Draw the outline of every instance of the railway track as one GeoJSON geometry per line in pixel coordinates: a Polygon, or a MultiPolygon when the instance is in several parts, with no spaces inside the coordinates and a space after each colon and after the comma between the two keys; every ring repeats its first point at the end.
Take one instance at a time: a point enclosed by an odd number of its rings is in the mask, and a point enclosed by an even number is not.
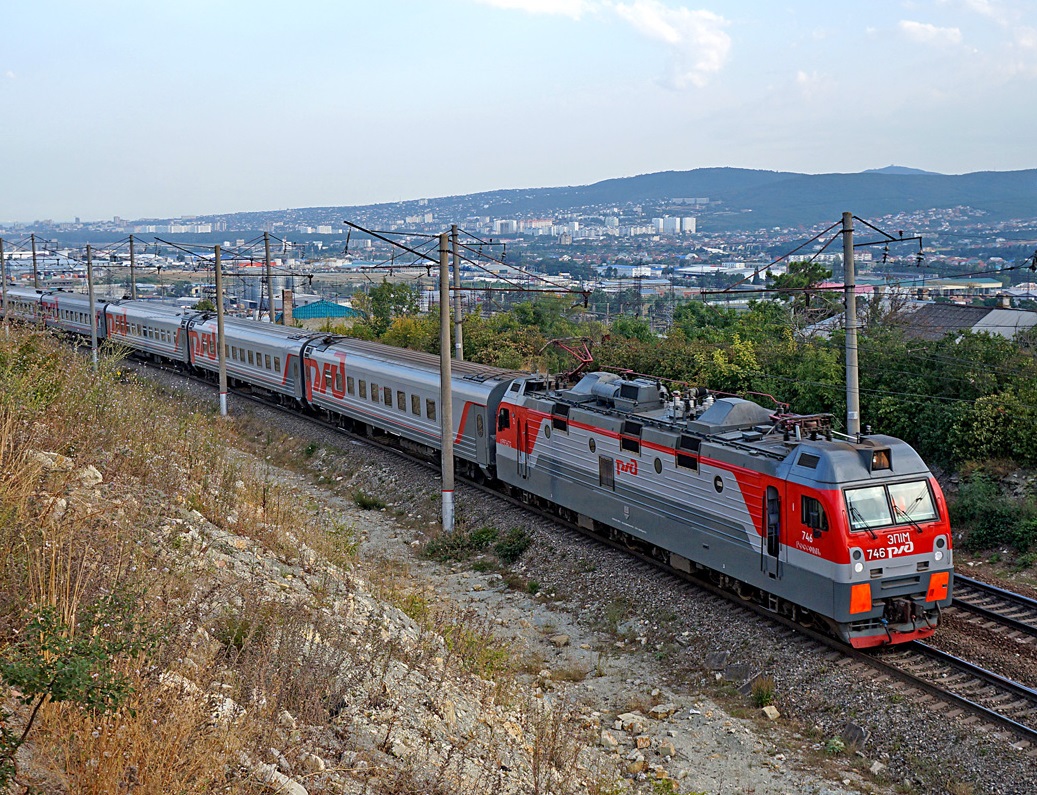
{"type": "MultiPolygon", "coordinates": [[[[962,722],[983,724],[1009,732],[1018,739],[1016,748],[1037,748],[1037,691],[921,643],[915,642],[877,652],[856,650],[832,637],[781,616],[762,605],[745,600],[699,576],[675,570],[652,555],[622,543],[588,531],[554,513],[480,483],[464,479],[467,486],[508,502],[557,524],[581,539],[591,539],[638,559],[642,567],[655,570],[684,583],[688,587],[697,587],[733,605],[744,615],[748,613],[784,626],[794,633],[828,649],[833,656],[844,656],[887,675],[948,705],[948,717],[956,717],[968,712],[962,722]]],[[[955,606],[979,613],[1006,624],[1011,622],[1028,628],[1030,635],[1037,635],[1037,601],[966,578],[955,576],[955,585],[965,591],[960,606],[955,593],[955,606]],[[1033,604],[1033,616],[1025,612],[1021,606],[1033,604]]],[[[373,445],[425,467],[439,468],[426,459],[310,415],[304,415],[245,392],[231,389],[236,397],[297,418],[303,417],[320,427],[373,445]]],[[[144,367],[154,367],[212,386],[212,382],[181,371],[140,361],[144,367]]]]}
{"type": "Polygon", "coordinates": [[[999,626],[1004,627],[1018,640],[1031,643],[1037,642],[1037,600],[955,573],[954,580],[952,609],[969,612],[985,622],[991,628],[999,626]]]}

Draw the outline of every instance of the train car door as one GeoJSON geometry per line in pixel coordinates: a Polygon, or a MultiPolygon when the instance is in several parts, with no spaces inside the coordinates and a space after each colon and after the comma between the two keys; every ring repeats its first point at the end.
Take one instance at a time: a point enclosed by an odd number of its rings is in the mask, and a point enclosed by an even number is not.
{"type": "Polygon", "coordinates": [[[781,555],[783,546],[782,531],[781,494],[775,486],[767,486],[763,500],[763,514],[764,532],[761,537],[761,568],[771,579],[781,579],[783,574],[781,555]]]}

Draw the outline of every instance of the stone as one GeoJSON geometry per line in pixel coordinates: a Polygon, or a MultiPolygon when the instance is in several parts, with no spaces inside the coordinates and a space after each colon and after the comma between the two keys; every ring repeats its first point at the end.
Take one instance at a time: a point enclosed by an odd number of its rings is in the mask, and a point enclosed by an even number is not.
{"type": "Polygon", "coordinates": [[[667,779],[669,778],[669,775],[665,768],[661,766],[655,765],[656,766],[651,766],[650,771],[653,777],[660,780],[667,779]]]}
{"type": "Polygon", "coordinates": [[[635,739],[635,747],[638,749],[642,749],[649,748],[651,744],[651,738],[646,735],[638,735],[635,739]]]}
{"type": "Polygon", "coordinates": [[[882,763],[876,760],[869,768],[869,772],[874,776],[880,776],[887,770],[887,766],[882,763]]]}
{"type": "Polygon", "coordinates": [[[624,713],[617,716],[617,722],[621,724],[621,730],[636,734],[643,733],[647,727],[646,717],[639,712],[632,712],[630,713],[624,713]]]}
{"type": "Polygon", "coordinates": [[[626,770],[629,775],[636,775],[642,773],[646,767],[646,763],[644,757],[640,753],[635,751],[630,754],[626,757],[626,770]]]}
{"type": "Polygon", "coordinates": [[[303,785],[280,772],[273,765],[265,764],[260,764],[254,767],[257,778],[266,783],[274,786],[279,795],[308,795],[308,791],[303,785]]]}
{"type": "Polygon", "coordinates": [[[450,700],[444,700],[441,707],[441,712],[444,722],[446,722],[448,726],[452,727],[456,725],[457,721],[456,709],[454,703],[450,700]]]}
{"type": "Polygon", "coordinates": [[[570,643],[570,637],[565,634],[557,634],[551,636],[548,640],[555,648],[562,648],[568,646],[570,643]]]}
{"type": "Polygon", "coordinates": [[[845,744],[849,748],[859,748],[865,743],[869,736],[869,732],[863,727],[848,722],[844,726],[840,735],[845,744]]]}
{"type": "Polygon", "coordinates": [[[723,670],[727,663],[730,656],[730,651],[724,651],[720,652],[711,652],[706,655],[705,662],[707,669],[715,671],[723,670]]]}
{"type": "Polygon", "coordinates": [[[41,451],[37,451],[32,454],[33,459],[40,465],[43,470],[48,471],[66,472],[71,470],[73,463],[72,459],[55,452],[41,451]]]}
{"type": "Polygon", "coordinates": [[[676,756],[676,749],[674,743],[670,740],[661,740],[658,745],[658,750],[661,756],[672,758],[676,756]]]}
{"type": "Polygon", "coordinates": [[[664,720],[672,716],[677,710],[677,705],[670,703],[653,706],[649,711],[649,716],[657,720],[664,720]]]}
{"type": "Polygon", "coordinates": [[[770,721],[774,721],[781,717],[778,709],[772,705],[764,706],[761,711],[764,716],[770,721]]]}
{"type": "Polygon", "coordinates": [[[607,748],[614,748],[618,747],[618,741],[614,735],[606,730],[601,732],[600,745],[607,748]]]}
{"type": "Polygon", "coordinates": [[[327,768],[326,762],[320,757],[310,753],[305,752],[300,755],[300,761],[304,769],[311,774],[325,772],[327,768]]]}
{"type": "Polygon", "coordinates": [[[291,730],[297,727],[296,719],[286,710],[281,710],[277,718],[277,724],[282,728],[291,730]]]}
{"type": "Polygon", "coordinates": [[[735,664],[729,664],[724,667],[723,672],[723,678],[728,681],[744,682],[750,675],[750,669],[748,664],[740,663],[735,664]]]}

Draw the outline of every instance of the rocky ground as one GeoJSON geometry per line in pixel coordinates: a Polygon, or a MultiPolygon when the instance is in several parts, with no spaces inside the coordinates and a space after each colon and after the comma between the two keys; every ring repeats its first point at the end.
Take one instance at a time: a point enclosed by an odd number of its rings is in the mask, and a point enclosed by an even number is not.
{"type": "MultiPolygon", "coordinates": [[[[456,791],[461,781],[478,791],[615,791],[615,783],[647,792],[673,791],[710,793],[867,792],[1029,793],[1037,790],[1034,753],[974,722],[947,717],[948,710],[782,630],[762,624],[705,595],[496,499],[461,487],[457,495],[462,527],[520,528],[533,543],[514,566],[498,568],[489,557],[451,564],[431,561],[421,554],[438,521],[438,483],[433,473],[379,450],[262,408],[231,401],[237,422],[253,426],[257,452],[279,463],[268,429],[272,425],[306,444],[311,455],[277,469],[278,477],[356,530],[360,540],[358,565],[347,607],[330,601],[369,663],[352,688],[345,688],[332,726],[303,725],[296,716],[285,715],[285,749],[262,761],[271,781],[286,781],[287,792],[362,791],[376,768],[401,791],[456,791]],[[488,629],[517,664],[505,695],[500,683],[468,674],[451,657],[445,641],[413,617],[431,605],[454,612],[456,623],[488,629]],[[774,707],[764,713],[737,687],[757,673],[774,680],[774,707]],[[353,499],[358,489],[386,503],[382,510],[361,510],[353,499]]],[[[255,577],[284,593],[328,589],[328,573],[307,565],[305,552],[286,561],[191,518],[181,533],[198,565],[255,577]]],[[[207,395],[203,387],[174,385],[178,393],[207,395]]]]}

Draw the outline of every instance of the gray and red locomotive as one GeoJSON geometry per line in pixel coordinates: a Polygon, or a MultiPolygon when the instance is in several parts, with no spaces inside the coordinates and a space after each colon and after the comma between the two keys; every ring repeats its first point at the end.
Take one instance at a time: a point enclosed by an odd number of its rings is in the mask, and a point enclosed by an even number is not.
{"type": "MultiPolygon", "coordinates": [[[[545,506],[588,529],[643,546],[681,571],[704,571],[725,586],[797,620],[827,625],[855,648],[898,643],[931,636],[951,599],[953,553],[946,501],[935,478],[908,443],[881,434],[852,439],[833,434],[828,417],[779,414],[750,401],[692,390],[682,395],[649,378],[590,372],[571,388],[561,389],[546,377],[456,361],[453,371],[454,450],[460,472],[496,482],[509,492],[545,506]]],[[[230,382],[290,405],[319,413],[341,425],[373,435],[390,435],[405,447],[431,453],[439,449],[439,357],[379,344],[234,318],[225,323],[226,365],[230,382]]],[[[139,353],[212,375],[218,370],[215,318],[210,314],[138,301],[99,302],[95,320],[99,337],[126,345],[139,353]]],[[[86,336],[91,332],[87,298],[73,293],[9,289],[10,315],[86,336]]]]}

